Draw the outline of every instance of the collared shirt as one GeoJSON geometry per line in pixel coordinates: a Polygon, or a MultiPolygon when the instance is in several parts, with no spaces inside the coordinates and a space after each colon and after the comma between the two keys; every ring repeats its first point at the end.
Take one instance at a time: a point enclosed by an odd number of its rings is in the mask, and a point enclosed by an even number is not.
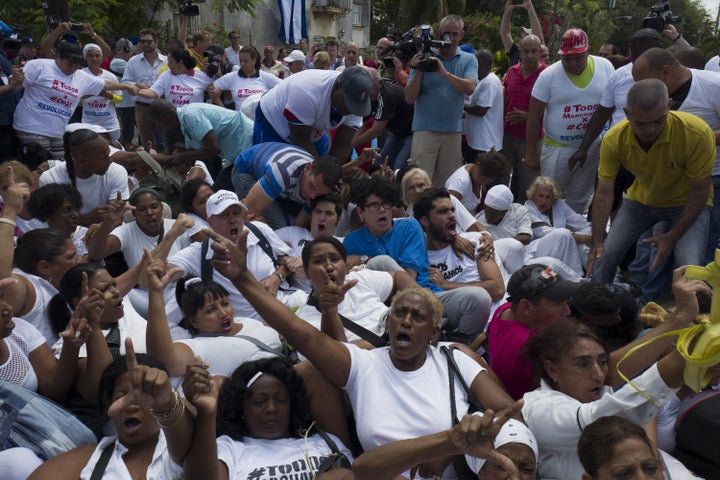
{"type": "MultiPolygon", "coordinates": [[[[648,206],[661,208],[685,206],[690,192],[691,183],[711,176],[716,156],[714,133],[707,123],[690,113],[669,111],[665,126],[659,136],[647,152],[640,146],[628,120],[623,121],[611,129],[605,136],[601,145],[598,178],[602,181],[613,181],[621,165],[635,176],[635,181],[627,192],[627,198],[648,206]]],[[[711,188],[705,205],[713,206],[713,193],[711,188]]]]}
{"type": "MultiPolygon", "coordinates": [[[[167,57],[159,52],[157,52],[158,57],[155,62],[151,65],[146,58],[144,54],[139,54],[132,57],[128,62],[125,71],[123,75],[122,82],[132,84],[140,82],[149,86],[154,84],[161,72],[160,70],[163,66],[167,66],[167,57]]],[[[152,100],[137,96],[133,100],[142,103],[151,103],[152,100]]]]}

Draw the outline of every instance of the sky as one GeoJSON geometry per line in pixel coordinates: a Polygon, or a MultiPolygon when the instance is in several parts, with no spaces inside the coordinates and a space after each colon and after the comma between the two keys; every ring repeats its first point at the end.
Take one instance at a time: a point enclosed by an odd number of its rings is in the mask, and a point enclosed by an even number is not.
{"type": "Polygon", "coordinates": [[[711,18],[714,19],[716,18],[718,10],[718,5],[720,2],[720,0],[701,0],[701,2],[700,2],[705,8],[708,12],[711,18]]]}

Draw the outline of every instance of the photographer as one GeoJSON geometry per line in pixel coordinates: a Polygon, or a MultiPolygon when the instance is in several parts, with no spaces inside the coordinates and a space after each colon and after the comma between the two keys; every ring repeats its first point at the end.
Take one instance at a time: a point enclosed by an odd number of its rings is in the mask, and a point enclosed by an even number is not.
{"type": "Polygon", "coordinates": [[[462,115],[465,95],[472,95],[477,83],[477,59],[472,55],[461,51],[458,47],[464,35],[464,23],[461,17],[454,15],[449,15],[440,20],[439,37],[444,39],[449,36],[450,46],[439,49],[425,60],[422,66],[434,62],[437,67],[437,71],[422,71],[427,68],[418,68],[425,52],[418,53],[410,60],[410,65],[413,69],[405,91],[406,103],[415,105],[411,154],[414,164],[423,169],[429,174],[434,186],[443,186],[448,177],[461,165],[461,157],[462,115]],[[438,105],[446,107],[438,110],[438,105]]]}
{"type": "Polygon", "coordinates": [[[102,37],[96,34],[89,23],[80,24],[68,22],[61,22],[45,39],[40,46],[39,51],[39,58],[54,58],[56,53],[54,49],[59,39],[67,34],[75,36],[79,33],[89,36],[93,43],[96,43],[101,49],[102,54],[104,58],[111,54],[111,50],[102,37]]]}
{"type": "Polygon", "coordinates": [[[178,32],[177,39],[180,41],[197,63],[197,65],[203,65],[204,55],[209,45],[212,44],[212,37],[209,32],[202,30],[195,31],[192,35],[192,40],[193,44],[189,47],[186,42],[187,38],[187,32],[190,15],[187,14],[192,12],[189,12],[185,9],[186,5],[184,3],[180,8],[179,12],[181,16],[181,24],[178,32]]]}

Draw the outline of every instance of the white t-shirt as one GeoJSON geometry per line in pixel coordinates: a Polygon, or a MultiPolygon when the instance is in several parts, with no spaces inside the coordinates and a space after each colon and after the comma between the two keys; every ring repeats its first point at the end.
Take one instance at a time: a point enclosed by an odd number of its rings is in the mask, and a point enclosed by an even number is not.
{"type": "MultiPolygon", "coordinates": [[[[80,474],[80,480],[89,480],[95,467],[99,460],[105,447],[114,442],[115,445],[102,478],[117,480],[131,480],[132,478],[122,457],[129,451],[116,437],[103,437],[80,474]]],[[[148,466],[145,478],[149,480],[175,480],[184,478],[184,473],[182,465],[178,465],[173,461],[168,449],[164,433],[161,428],[150,464],[148,466]]]]}
{"type": "MultiPolygon", "coordinates": [[[[119,190],[123,199],[129,198],[128,175],[125,168],[111,161],[108,171],[103,175],[92,175],[86,179],[76,178],[75,186],[83,199],[83,204],[80,213],[85,214],[102,205],[106,205],[108,201],[116,198],[119,190]]],[[[72,184],[66,168],[66,162],[63,161],[43,173],[38,183],[42,186],[53,183],[66,184],[72,184]]]]}
{"type": "MultiPolygon", "coordinates": [[[[351,354],[351,364],[348,382],[344,387],[349,397],[356,420],[358,438],[365,451],[393,441],[412,438],[452,428],[447,357],[437,348],[428,346],[426,361],[419,369],[412,371],[401,371],[394,367],[390,358],[388,347],[364,350],[352,344],[344,344],[351,354]]],[[[471,385],[477,375],[485,369],[462,352],[454,351],[454,358],[467,384],[471,385]]],[[[456,378],[455,391],[457,413],[460,418],[468,409],[467,396],[456,378]]]]}
{"type": "MultiPolygon", "coordinates": [[[[217,449],[218,459],[227,466],[230,480],[272,480],[311,479],[313,473],[317,470],[321,458],[331,453],[330,448],[320,435],[316,434],[307,437],[307,445],[304,438],[258,439],[247,436],[241,441],[237,441],[225,435],[221,436],[217,439],[217,449]],[[312,468],[306,465],[308,457],[312,468]]],[[[333,435],[327,433],[339,450],[346,455],[352,463],[352,455],[339,439],[333,435]]]]}
{"type": "Polygon", "coordinates": [[[208,86],[212,83],[212,79],[203,72],[198,70],[192,70],[190,75],[185,73],[178,75],[173,74],[169,69],[161,74],[157,80],[150,88],[154,92],[160,97],[164,95],[166,100],[173,104],[177,108],[192,103],[204,101],[204,93],[208,86]]]}
{"type": "Polygon", "coordinates": [[[634,83],[634,79],[632,75],[632,63],[629,63],[615,70],[608,80],[599,105],[608,108],[614,108],[610,122],[609,127],[613,126],[625,119],[626,115],[623,109],[626,105],[627,92],[634,83]]]}
{"type": "MultiPolygon", "coordinates": [[[[443,276],[446,281],[459,282],[465,283],[470,282],[476,282],[482,280],[479,273],[476,261],[463,254],[459,259],[452,248],[451,244],[440,250],[432,250],[428,249],[429,266],[439,268],[443,276]]],[[[459,235],[472,242],[477,250],[482,242],[482,235],[478,232],[464,232],[459,235]]]]}
{"type": "MultiPolygon", "coordinates": [[[[247,239],[248,251],[247,259],[249,269],[257,279],[261,280],[273,274],[275,268],[269,256],[260,247],[258,238],[250,231],[247,239]]],[[[196,242],[168,258],[168,264],[175,265],[183,269],[185,273],[189,273],[199,277],[201,273],[201,252],[202,246],[201,242],[196,242]]],[[[238,291],[231,281],[213,269],[213,280],[222,285],[230,294],[229,298],[233,307],[235,316],[261,320],[260,316],[238,291]]],[[[267,238],[276,257],[289,254],[289,247],[277,237],[270,227],[261,222],[253,222],[267,238]]],[[[284,297],[283,292],[278,292],[278,297],[281,301],[284,297]]],[[[212,255],[212,249],[210,245],[208,250],[212,255]]],[[[168,318],[172,313],[168,311],[168,318]]]]}
{"type": "Polygon", "coordinates": [[[262,70],[261,69],[256,77],[244,77],[239,75],[239,73],[234,71],[226,74],[214,82],[215,87],[220,90],[225,90],[229,91],[234,101],[236,110],[240,112],[242,103],[250,96],[259,93],[264,93],[278,84],[281,80],[276,76],[262,70]]]}
{"type": "Polygon", "coordinates": [[[14,267],[13,273],[23,276],[32,284],[35,290],[35,301],[29,312],[28,312],[21,317],[36,328],[42,334],[49,346],[52,346],[58,339],[58,335],[54,332],[47,315],[47,307],[52,297],[56,295],[58,291],[55,287],[42,277],[28,273],[14,267]]]}
{"type": "MultiPolygon", "coordinates": [[[[117,237],[120,242],[122,252],[129,267],[133,267],[141,262],[143,257],[144,249],[151,251],[156,247],[159,242],[159,236],[148,236],[141,230],[136,221],[133,221],[119,226],[112,230],[110,235],[117,237]]],[[[186,232],[177,238],[171,247],[169,255],[175,254],[192,243],[186,232]]],[[[166,233],[174,226],[175,219],[163,219],[163,223],[164,233],[166,233]]]]}
{"type": "MultiPolygon", "coordinates": [[[[120,126],[117,116],[115,103],[103,96],[89,96],[82,99],[82,122],[90,124],[98,125],[111,132],[119,130],[120,126]]],[[[92,76],[113,82],[117,82],[117,76],[106,70],[102,70],[100,74],[96,75],[89,70],[89,68],[84,68],[83,71],[92,76]]],[[[111,93],[122,95],[122,91],[115,91],[111,93]]]]}
{"type": "Polygon", "coordinates": [[[64,130],[82,97],[89,95],[98,95],[104,88],[104,82],[102,78],[91,76],[81,70],[76,71],[72,76],[65,75],[59,68],[54,60],[48,59],[35,59],[27,62],[23,68],[24,76],[24,94],[14,114],[13,128],[18,131],[37,134],[59,139],[64,135],[64,130]]]}
{"type": "Polygon", "coordinates": [[[607,81],[615,70],[611,63],[602,57],[590,56],[594,64],[594,74],[588,85],[583,88],[576,87],[569,79],[560,61],[546,68],[538,77],[532,91],[532,97],[547,104],[544,116],[543,125],[546,136],[555,141],[567,146],[579,146],[582,142],[591,118],[600,103],[607,81]]]}
{"type": "Polygon", "coordinates": [[[331,121],[331,94],[336,80],[340,73],[333,71],[312,69],[296,73],[281,82],[274,88],[268,91],[260,100],[260,106],[265,117],[279,135],[287,141],[290,142],[290,132],[287,118],[282,114],[286,110],[304,125],[314,126],[312,141],[317,140],[327,131],[346,125],[356,128],[362,127],[362,118],[355,115],[342,116],[338,122],[331,121]]]}
{"type": "Polygon", "coordinates": [[[469,146],[475,150],[486,151],[502,149],[503,141],[504,102],[502,85],[500,79],[491,71],[486,77],[479,81],[473,93],[467,98],[465,103],[470,106],[489,107],[484,116],[471,115],[465,111],[464,124],[464,131],[469,146]]]}
{"type": "Polygon", "coordinates": [[[476,217],[486,227],[495,240],[507,238],[512,238],[519,234],[528,234],[532,237],[533,234],[532,223],[528,210],[525,206],[517,203],[512,203],[505,215],[498,225],[494,225],[487,222],[484,210],[476,217]]]}
{"type": "MultiPolygon", "coordinates": [[[[262,358],[274,356],[272,353],[262,350],[256,345],[245,339],[234,336],[202,336],[177,341],[186,345],[192,350],[194,356],[200,356],[209,366],[208,371],[214,375],[231,376],[235,369],[245,362],[262,358]]],[[[234,322],[243,324],[243,328],[236,335],[255,338],[279,352],[282,347],[277,331],[254,319],[236,317],[234,322]]]]}
{"type": "MultiPolygon", "coordinates": [[[[384,315],[388,308],[383,302],[388,299],[392,291],[394,282],[392,277],[389,273],[381,271],[363,270],[349,273],[346,277],[346,282],[352,279],[359,279],[358,283],[347,292],[343,301],[338,305],[338,313],[378,335],[382,335],[385,328],[384,315]]],[[[313,306],[305,304],[296,311],[296,315],[320,330],[321,326],[321,312],[313,306]]],[[[356,342],[362,338],[345,328],[345,333],[349,342],[356,342]]]]}
{"type": "MultiPolygon", "coordinates": [[[[720,99],[717,93],[720,89],[720,73],[713,71],[705,71],[692,69],[692,82],[687,96],[678,110],[693,114],[704,120],[714,131],[720,130],[720,99]]],[[[716,149],[716,159],[712,174],[713,176],[720,175],[720,149],[716,149]]]]}
{"type": "Polygon", "coordinates": [[[720,55],[716,55],[712,57],[706,62],[704,69],[705,71],[709,71],[720,72],[720,55]]]}
{"type": "Polygon", "coordinates": [[[12,318],[15,326],[9,336],[4,339],[8,348],[9,354],[8,358],[4,364],[0,364],[0,379],[4,381],[24,387],[32,391],[37,391],[38,385],[38,378],[29,359],[30,353],[45,343],[45,339],[41,333],[32,325],[26,321],[19,318],[12,318]]]}
{"type": "Polygon", "coordinates": [[[469,171],[468,170],[465,165],[464,165],[459,168],[446,180],[445,187],[448,190],[453,190],[459,193],[462,197],[461,202],[469,212],[475,212],[481,201],[481,197],[477,196],[473,191],[472,183],[469,171]]]}

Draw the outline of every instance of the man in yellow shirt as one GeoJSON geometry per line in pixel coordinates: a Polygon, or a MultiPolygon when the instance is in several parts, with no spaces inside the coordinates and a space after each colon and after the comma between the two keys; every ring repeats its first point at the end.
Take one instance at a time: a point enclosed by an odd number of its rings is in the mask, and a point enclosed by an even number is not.
{"type": "Polygon", "coordinates": [[[620,122],[606,134],[601,145],[598,182],[593,203],[592,222],[592,240],[588,263],[588,271],[592,271],[593,280],[611,284],[617,266],[625,253],[645,231],[661,222],[666,222],[669,229],[660,234],[658,229],[645,242],[653,243],[658,247],[651,266],[651,272],[663,263],[672,251],[678,265],[699,265],[703,254],[708,230],[709,215],[713,197],[711,175],[715,159],[715,143],[713,131],[705,122],[692,114],[670,111],[668,92],[664,83],[656,79],[646,79],[635,83],[628,93],[625,111],[628,120],[620,122]],[[636,177],[605,239],[605,230],[613,198],[613,181],[621,164],[636,177]]]}

